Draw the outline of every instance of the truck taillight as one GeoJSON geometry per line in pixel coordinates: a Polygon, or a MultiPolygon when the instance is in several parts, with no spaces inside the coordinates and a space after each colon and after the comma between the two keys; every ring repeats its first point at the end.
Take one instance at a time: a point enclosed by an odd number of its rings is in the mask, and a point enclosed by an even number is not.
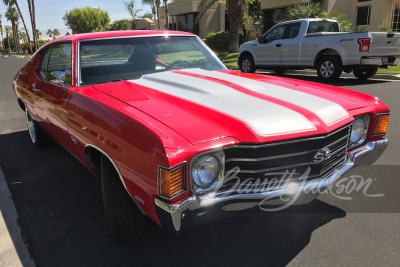
{"type": "Polygon", "coordinates": [[[358,41],[360,48],[359,46],[359,51],[362,52],[367,52],[369,51],[370,43],[370,38],[359,38],[358,41]]]}

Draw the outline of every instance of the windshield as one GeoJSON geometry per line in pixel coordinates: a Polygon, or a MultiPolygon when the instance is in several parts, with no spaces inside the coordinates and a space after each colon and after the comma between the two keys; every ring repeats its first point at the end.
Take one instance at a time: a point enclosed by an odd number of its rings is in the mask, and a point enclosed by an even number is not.
{"type": "Polygon", "coordinates": [[[85,41],[80,43],[79,50],[79,81],[80,85],[87,85],[124,80],[137,79],[141,78],[145,74],[179,69],[198,68],[209,70],[224,70],[226,68],[218,58],[195,36],[157,36],[155,37],[135,37],[85,41]]]}

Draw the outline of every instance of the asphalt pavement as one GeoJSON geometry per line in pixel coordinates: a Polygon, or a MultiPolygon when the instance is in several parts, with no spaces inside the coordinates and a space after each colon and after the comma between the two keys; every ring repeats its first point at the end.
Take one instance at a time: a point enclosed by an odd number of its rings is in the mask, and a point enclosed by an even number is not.
{"type": "MultiPolygon", "coordinates": [[[[31,143],[25,125],[24,114],[20,109],[11,90],[12,79],[26,59],[0,58],[0,164],[18,214],[18,221],[7,221],[8,228],[18,225],[23,235],[13,239],[15,247],[19,238],[24,241],[28,251],[38,266],[242,266],[296,266],[301,265],[314,266],[333,265],[356,266],[400,266],[400,195],[398,191],[400,184],[400,127],[400,81],[384,79],[373,79],[364,83],[350,77],[341,78],[335,85],[363,92],[377,96],[391,108],[392,113],[387,136],[390,140],[389,148],[374,166],[358,167],[347,174],[342,183],[330,193],[323,194],[309,205],[293,207],[276,213],[260,212],[257,208],[246,214],[237,214],[190,228],[180,236],[172,236],[149,220],[144,235],[135,240],[117,243],[108,236],[103,214],[100,182],[72,156],[56,143],[42,150],[36,150],[31,143]],[[347,195],[346,190],[352,186],[349,181],[370,181],[370,186],[362,186],[347,195]]],[[[317,76],[291,73],[287,77],[318,82],[317,76]]],[[[18,256],[23,257],[21,250],[15,249],[18,256]]]]}

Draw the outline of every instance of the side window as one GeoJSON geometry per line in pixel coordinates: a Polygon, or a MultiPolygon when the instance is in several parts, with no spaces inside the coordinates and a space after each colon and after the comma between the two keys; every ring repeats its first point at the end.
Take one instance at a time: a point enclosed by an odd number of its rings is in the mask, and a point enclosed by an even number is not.
{"type": "Polygon", "coordinates": [[[47,80],[53,83],[66,85],[67,86],[71,86],[71,44],[56,44],[51,49],[50,57],[48,62],[46,80],[47,80]]]}
{"type": "Polygon", "coordinates": [[[298,35],[300,30],[301,24],[302,23],[290,23],[292,24],[287,24],[285,36],[285,39],[289,39],[296,38],[298,35]]]}
{"type": "Polygon", "coordinates": [[[40,56],[38,64],[38,71],[44,80],[47,76],[47,67],[50,53],[51,49],[52,48],[45,50],[40,56]]]}
{"type": "Polygon", "coordinates": [[[270,31],[265,34],[264,39],[267,43],[271,42],[275,40],[283,39],[283,35],[285,31],[286,25],[282,25],[274,28],[270,31]]]}

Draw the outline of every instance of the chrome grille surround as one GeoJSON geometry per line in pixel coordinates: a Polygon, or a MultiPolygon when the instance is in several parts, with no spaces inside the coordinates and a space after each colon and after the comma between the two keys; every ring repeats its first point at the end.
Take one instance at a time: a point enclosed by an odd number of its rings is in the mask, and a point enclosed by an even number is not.
{"type": "Polygon", "coordinates": [[[279,178],[279,175],[286,171],[293,172],[289,179],[294,180],[298,180],[309,168],[310,172],[307,177],[307,181],[321,177],[345,162],[347,159],[347,153],[351,131],[351,123],[328,134],[314,137],[280,142],[262,144],[246,145],[237,145],[229,146],[224,148],[225,158],[225,175],[235,167],[239,167],[240,170],[237,176],[241,181],[251,178],[264,180],[273,176],[279,178]]]}

